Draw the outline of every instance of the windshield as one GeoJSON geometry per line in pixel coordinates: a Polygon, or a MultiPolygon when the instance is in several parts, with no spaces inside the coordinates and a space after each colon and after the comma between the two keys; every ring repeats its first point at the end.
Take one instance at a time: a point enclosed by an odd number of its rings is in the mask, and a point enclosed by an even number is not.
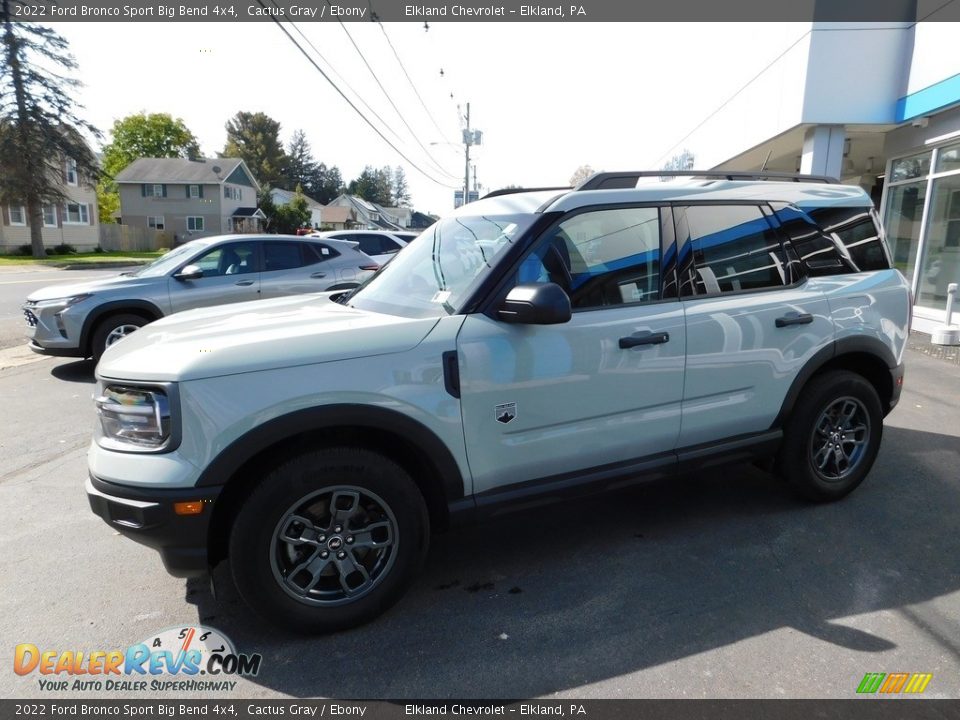
{"type": "Polygon", "coordinates": [[[430,317],[456,314],[482,280],[486,277],[505,251],[534,220],[536,215],[512,215],[451,217],[440,221],[423,233],[387,264],[349,299],[349,306],[372,311],[409,317],[430,317]]]}
{"type": "Polygon", "coordinates": [[[194,242],[191,242],[180,246],[168,252],[149,264],[144,266],[137,271],[129,273],[131,276],[144,277],[157,277],[165,275],[191,256],[206,246],[206,242],[202,244],[194,242]]]}

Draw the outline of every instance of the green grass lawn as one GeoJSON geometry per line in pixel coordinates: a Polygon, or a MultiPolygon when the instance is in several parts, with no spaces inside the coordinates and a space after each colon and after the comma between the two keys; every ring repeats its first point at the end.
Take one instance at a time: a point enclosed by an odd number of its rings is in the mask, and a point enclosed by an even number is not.
{"type": "Polygon", "coordinates": [[[50,255],[43,259],[37,259],[27,256],[0,255],[0,267],[20,265],[58,265],[66,263],[74,264],[95,263],[106,261],[114,262],[119,261],[128,261],[140,263],[158,258],[162,253],[158,251],[148,252],[118,252],[84,253],[61,255],[50,255]]]}

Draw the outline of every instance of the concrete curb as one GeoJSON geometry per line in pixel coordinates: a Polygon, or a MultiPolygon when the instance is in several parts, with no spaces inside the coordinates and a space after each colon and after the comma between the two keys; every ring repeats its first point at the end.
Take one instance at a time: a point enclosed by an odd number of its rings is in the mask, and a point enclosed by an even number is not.
{"type": "Polygon", "coordinates": [[[44,267],[52,267],[65,270],[81,270],[104,269],[132,267],[138,267],[146,264],[150,261],[144,261],[133,260],[129,261],[110,261],[79,263],[71,263],[70,262],[45,264],[44,267]]]}

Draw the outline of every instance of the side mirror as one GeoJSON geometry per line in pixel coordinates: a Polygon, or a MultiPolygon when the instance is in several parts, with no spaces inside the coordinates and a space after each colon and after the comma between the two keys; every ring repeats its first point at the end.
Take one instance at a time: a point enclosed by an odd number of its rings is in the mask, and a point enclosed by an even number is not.
{"type": "Polygon", "coordinates": [[[571,318],[571,306],[569,298],[560,286],[553,283],[519,285],[510,290],[497,312],[498,318],[502,321],[512,323],[545,325],[567,323],[571,318]]]}
{"type": "Polygon", "coordinates": [[[174,275],[174,278],[181,281],[190,280],[195,280],[200,278],[204,275],[202,269],[196,265],[191,264],[183,267],[179,272],[174,275]]]}

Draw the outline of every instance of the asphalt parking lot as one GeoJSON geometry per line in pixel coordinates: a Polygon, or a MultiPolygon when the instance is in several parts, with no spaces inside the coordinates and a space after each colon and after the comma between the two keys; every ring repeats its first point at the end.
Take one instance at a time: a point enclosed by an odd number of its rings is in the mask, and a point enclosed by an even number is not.
{"type": "MultiPolygon", "coordinates": [[[[795,501],[775,478],[749,465],[707,474],[514,515],[435,537],[425,571],[406,598],[382,619],[362,628],[328,637],[300,638],[263,626],[240,602],[223,567],[216,572],[220,599],[215,601],[205,583],[168,577],[155,553],[122,538],[89,511],[83,489],[85,453],[93,420],[91,363],[42,358],[0,371],[3,429],[0,435],[0,537],[5,591],[0,597],[0,648],[30,641],[41,648],[88,651],[124,648],[166,627],[202,622],[229,634],[241,651],[264,654],[260,676],[239,682],[232,697],[323,696],[342,698],[713,698],[850,698],[866,672],[933,672],[925,696],[960,698],[960,367],[910,351],[901,405],[888,417],[879,461],[863,486],[841,503],[816,506],[795,501]]],[[[16,677],[7,654],[0,686],[3,697],[41,697],[36,676],[16,677]]],[[[124,696],[120,694],[63,693],[69,697],[124,696]]]]}

